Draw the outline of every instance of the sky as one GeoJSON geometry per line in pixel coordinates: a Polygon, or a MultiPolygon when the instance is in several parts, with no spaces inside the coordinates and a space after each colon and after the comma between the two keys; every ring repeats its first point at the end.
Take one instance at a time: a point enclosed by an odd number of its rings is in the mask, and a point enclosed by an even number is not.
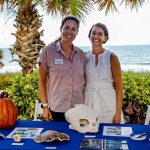
{"type": "MultiPolygon", "coordinates": [[[[97,11],[97,7],[84,19],[84,23],[82,22],[80,23],[80,27],[79,32],[74,42],[75,45],[80,46],[89,46],[90,42],[88,38],[88,33],[92,25],[98,22],[104,23],[107,27],[109,32],[109,39],[107,43],[106,42],[106,46],[117,45],[150,45],[150,3],[146,3],[142,6],[143,7],[138,9],[138,11],[129,9],[130,8],[125,8],[125,6],[118,7],[119,12],[111,12],[106,16],[104,12],[105,11],[97,11]]],[[[44,34],[42,38],[46,44],[46,45],[55,40],[60,34],[60,29],[59,31],[61,20],[61,18],[57,17],[53,17],[46,15],[44,15],[43,22],[43,24],[40,30],[44,29],[44,34]]],[[[13,19],[9,19],[5,25],[5,22],[4,15],[0,14],[0,48],[7,48],[11,46],[11,45],[15,43],[15,36],[11,35],[11,33],[15,33],[16,29],[13,26],[13,19]]]]}

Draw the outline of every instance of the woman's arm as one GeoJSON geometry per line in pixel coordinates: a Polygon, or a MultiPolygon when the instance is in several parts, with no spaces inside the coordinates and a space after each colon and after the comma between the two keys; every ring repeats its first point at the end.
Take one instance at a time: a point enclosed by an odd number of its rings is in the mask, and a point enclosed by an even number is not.
{"type": "MultiPolygon", "coordinates": [[[[39,85],[39,91],[42,104],[47,104],[48,102],[47,103],[46,88],[46,83],[47,77],[46,72],[43,68],[41,64],[39,66],[39,82],[38,87],[39,85]]],[[[52,120],[52,117],[49,109],[47,105],[46,107],[43,108],[43,117],[44,117],[46,121],[52,120]]]]}
{"type": "Polygon", "coordinates": [[[123,88],[122,79],[121,70],[120,63],[117,56],[116,55],[112,53],[111,56],[110,60],[112,72],[112,76],[115,84],[116,96],[116,112],[113,119],[113,123],[120,123],[121,121],[121,112],[122,108],[123,92],[123,88]]]}
{"type": "Polygon", "coordinates": [[[46,73],[41,64],[39,66],[39,91],[42,104],[46,104],[47,103],[46,98],[47,100],[46,95],[46,82],[47,78],[46,73]]]}

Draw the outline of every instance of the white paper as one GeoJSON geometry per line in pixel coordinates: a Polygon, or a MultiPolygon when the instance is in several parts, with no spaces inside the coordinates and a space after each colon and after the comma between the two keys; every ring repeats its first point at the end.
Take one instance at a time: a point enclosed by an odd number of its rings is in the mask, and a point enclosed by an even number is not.
{"type": "Polygon", "coordinates": [[[45,147],[45,149],[56,149],[56,147],[45,147]]]}
{"type": "Polygon", "coordinates": [[[96,138],[96,135],[86,135],[83,137],[88,138],[96,138]]]}
{"type": "Polygon", "coordinates": [[[5,138],[13,138],[11,137],[15,134],[19,134],[21,137],[22,138],[32,138],[36,135],[40,134],[43,129],[44,128],[35,128],[21,127],[17,127],[5,138]]]}
{"type": "Polygon", "coordinates": [[[119,136],[126,137],[130,137],[130,136],[133,132],[131,127],[127,127],[115,126],[104,126],[103,131],[103,135],[106,136],[119,136]]]}
{"type": "Polygon", "coordinates": [[[13,143],[10,145],[15,145],[22,146],[25,144],[23,143],[13,143]]]}

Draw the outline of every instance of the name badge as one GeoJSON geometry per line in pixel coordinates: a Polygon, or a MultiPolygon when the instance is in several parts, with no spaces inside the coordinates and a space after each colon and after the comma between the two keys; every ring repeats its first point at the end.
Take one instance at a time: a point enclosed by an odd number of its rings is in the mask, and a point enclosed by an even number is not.
{"type": "Polygon", "coordinates": [[[54,63],[57,64],[63,64],[63,59],[54,59],[54,63]]]}

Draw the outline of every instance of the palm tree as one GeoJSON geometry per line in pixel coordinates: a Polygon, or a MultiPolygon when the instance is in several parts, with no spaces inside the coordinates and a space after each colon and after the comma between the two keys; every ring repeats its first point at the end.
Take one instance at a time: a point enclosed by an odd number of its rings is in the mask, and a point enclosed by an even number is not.
{"type": "Polygon", "coordinates": [[[1,48],[0,51],[0,70],[4,65],[1,61],[1,60],[3,57],[3,52],[1,48]]]}
{"type": "Polygon", "coordinates": [[[12,9],[15,14],[16,12],[16,17],[14,25],[17,29],[16,33],[12,33],[16,38],[16,42],[12,46],[12,48],[10,48],[12,54],[15,54],[19,56],[19,60],[15,59],[11,60],[14,61],[20,62],[19,63],[22,68],[23,75],[25,75],[32,72],[35,67],[36,69],[37,60],[39,56],[40,51],[44,46],[44,42],[40,40],[41,35],[43,35],[43,31],[38,31],[42,24],[42,18],[38,13],[38,12],[36,8],[37,5],[42,5],[42,7],[46,8],[47,12],[47,13],[51,13],[51,15],[61,15],[62,17],[68,15],[68,14],[76,16],[81,19],[84,15],[88,13],[90,6],[89,8],[90,1],[88,0],[49,0],[45,1],[35,0],[0,0],[0,5],[2,6],[2,10],[5,8],[8,12],[12,9]],[[81,7],[84,6],[86,7],[81,7]]]}
{"type": "Polygon", "coordinates": [[[42,19],[38,12],[36,8],[36,4],[32,4],[32,0],[24,0],[26,1],[17,0],[15,1],[13,0],[1,1],[2,6],[6,6],[5,7],[9,12],[9,10],[13,10],[15,14],[16,11],[16,17],[14,25],[15,26],[17,30],[15,34],[14,32],[13,34],[16,38],[16,42],[12,46],[10,49],[11,53],[14,54],[18,55],[18,61],[17,59],[13,59],[12,61],[16,61],[19,62],[19,63],[22,68],[23,75],[30,73],[31,73],[36,66],[37,60],[39,56],[39,53],[41,49],[44,45],[44,42],[40,40],[40,37],[43,33],[43,31],[38,31],[42,24],[42,19]]]}

